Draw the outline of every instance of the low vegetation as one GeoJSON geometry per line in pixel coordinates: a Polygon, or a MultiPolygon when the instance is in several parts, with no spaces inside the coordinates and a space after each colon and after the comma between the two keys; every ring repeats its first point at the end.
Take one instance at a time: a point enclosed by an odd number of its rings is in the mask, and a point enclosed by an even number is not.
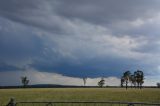
{"type": "Polygon", "coordinates": [[[32,88],[28,89],[0,89],[0,104],[4,104],[3,105],[7,103],[11,97],[13,97],[17,100],[15,101],[119,101],[138,102],[159,102],[160,104],[160,89],[156,88],[145,88],[141,90],[131,89],[126,90],[122,88],[44,88],[32,88]]]}

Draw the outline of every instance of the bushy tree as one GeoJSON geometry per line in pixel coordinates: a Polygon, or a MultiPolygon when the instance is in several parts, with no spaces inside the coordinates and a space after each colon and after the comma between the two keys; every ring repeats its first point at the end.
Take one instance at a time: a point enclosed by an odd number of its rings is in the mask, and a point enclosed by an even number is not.
{"type": "Polygon", "coordinates": [[[100,78],[102,79],[98,82],[98,86],[100,87],[103,87],[105,83],[105,82],[104,78],[100,78]]]}

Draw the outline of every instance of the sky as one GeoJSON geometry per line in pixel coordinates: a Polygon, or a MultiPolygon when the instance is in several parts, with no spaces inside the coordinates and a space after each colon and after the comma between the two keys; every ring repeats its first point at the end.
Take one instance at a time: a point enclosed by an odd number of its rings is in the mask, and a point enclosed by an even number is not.
{"type": "Polygon", "coordinates": [[[145,81],[144,85],[156,85],[157,82],[160,82],[160,29],[160,0],[86,0],[1,0],[0,3],[0,86],[7,85],[21,85],[20,76],[27,76],[30,80],[30,84],[48,84],[83,85],[83,81],[82,78],[87,77],[87,85],[96,85],[100,78],[104,77],[106,81],[106,85],[120,85],[120,78],[125,71],[130,70],[132,73],[137,70],[142,70],[145,75],[145,81]]]}

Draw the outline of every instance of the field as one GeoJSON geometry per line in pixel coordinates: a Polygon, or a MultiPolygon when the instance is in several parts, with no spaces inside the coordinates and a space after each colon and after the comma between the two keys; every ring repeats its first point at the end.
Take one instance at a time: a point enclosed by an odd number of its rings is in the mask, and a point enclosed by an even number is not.
{"type": "Polygon", "coordinates": [[[29,89],[0,89],[0,104],[4,104],[3,105],[7,103],[11,97],[13,97],[17,100],[15,101],[119,101],[138,102],[155,102],[160,103],[160,89],[154,88],[145,88],[141,90],[135,89],[129,89],[126,91],[125,89],[119,88],[31,88],[29,89]]]}

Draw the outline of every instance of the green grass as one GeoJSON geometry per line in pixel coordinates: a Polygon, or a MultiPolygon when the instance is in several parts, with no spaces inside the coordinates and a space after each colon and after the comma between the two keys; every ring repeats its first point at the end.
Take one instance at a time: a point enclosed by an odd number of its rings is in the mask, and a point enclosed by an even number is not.
{"type": "Polygon", "coordinates": [[[135,89],[129,89],[126,91],[125,89],[117,88],[33,88],[29,89],[0,89],[0,104],[6,104],[12,96],[13,97],[17,100],[15,101],[119,101],[138,102],[155,102],[160,103],[160,89],[152,88],[146,88],[141,90],[135,89]]]}

